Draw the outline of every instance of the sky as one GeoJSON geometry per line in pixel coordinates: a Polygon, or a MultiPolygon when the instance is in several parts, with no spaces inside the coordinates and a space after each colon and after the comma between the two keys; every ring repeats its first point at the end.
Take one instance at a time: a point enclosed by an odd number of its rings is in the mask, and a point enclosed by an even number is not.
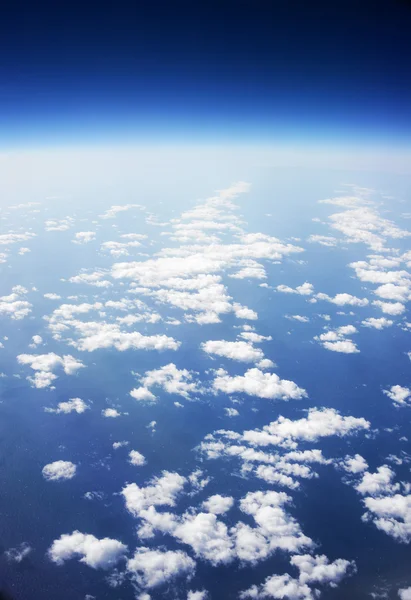
{"type": "Polygon", "coordinates": [[[7,3],[0,23],[0,123],[2,148],[47,145],[154,142],[203,143],[323,143],[409,147],[411,92],[410,74],[411,62],[411,4],[404,0],[313,2],[226,0],[222,2],[160,2],[72,3],[64,7],[51,2],[31,4],[7,3]]]}
{"type": "Polygon", "coordinates": [[[404,0],[346,1],[221,0],[217,2],[8,3],[0,19],[0,600],[410,600],[411,488],[411,356],[409,307],[411,300],[411,5],[404,0]]]}

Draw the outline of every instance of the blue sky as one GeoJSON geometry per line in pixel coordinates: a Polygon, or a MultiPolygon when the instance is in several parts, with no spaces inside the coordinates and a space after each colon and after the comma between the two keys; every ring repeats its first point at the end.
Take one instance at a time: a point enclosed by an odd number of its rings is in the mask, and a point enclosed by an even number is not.
{"type": "Polygon", "coordinates": [[[153,141],[276,142],[305,142],[409,145],[411,93],[409,77],[411,49],[411,8],[408,2],[381,0],[322,2],[248,1],[234,2],[226,1],[202,4],[185,2],[165,3],[72,3],[64,9],[48,2],[22,9],[10,2],[3,13],[0,28],[0,122],[2,147],[51,144],[153,141]]]}

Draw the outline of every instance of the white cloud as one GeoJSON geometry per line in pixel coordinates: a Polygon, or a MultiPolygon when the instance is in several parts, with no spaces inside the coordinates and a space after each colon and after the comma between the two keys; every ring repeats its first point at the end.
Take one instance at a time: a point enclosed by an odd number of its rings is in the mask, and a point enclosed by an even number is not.
{"type": "Polygon", "coordinates": [[[203,508],[208,512],[217,515],[225,514],[229,510],[231,509],[234,504],[234,499],[230,496],[223,496],[219,494],[215,494],[217,495],[210,496],[207,500],[203,502],[203,508]]]}
{"type": "Polygon", "coordinates": [[[248,598],[257,599],[269,598],[282,599],[286,598],[290,600],[312,600],[319,597],[320,593],[319,589],[313,589],[307,584],[324,585],[328,585],[331,587],[336,587],[346,575],[351,575],[356,572],[356,566],[354,561],[349,561],[342,559],[337,559],[331,563],[325,555],[318,555],[314,556],[306,554],[293,556],[290,561],[292,566],[296,567],[300,573],[298,578],[293,578],[287,573],[283,575],[275,575],[268,577],[262,585],[258,587],[255,585],[240,594],[240,598],[244,599],[248,598]]]}
{"type": "Polygon", "coordinates": [[[236,361],[249,363],[250,362],[258,362],[264,358],[264,352],[259,348],[252,347],[252,344],[244,341],[236,341],[232,342],[223,340],[210,340],[201,344],[201,349],[208,354],[229,358],[236,361]]]}
{"type": "Polygon", "coordinates": [[[121,414],[117,409],[112,408],[109,408],[102,410],[102,415],[107,418],[116,418],[122,415],[121,414]]]}
{"type": "Polygon", "coordinates": [[[207,600],[209,597],[208,592],[205,590],[201,590],[197,591],[189,591],[187,596],[187,600],[207,600]]]}
{"type": "Polygon", "coordinates": [[[72,462],[60,460],[52,463],[48,464],[43,468],[42,473],[45,479],[49,481],[57,481],[62,480],[71,479],[75,476],[77,467],[72,462]]]}
{"type": "Polygon", "coordinates": [[[35,348],[39,345],[43,343],[43,338],[39,335],[36,335],[32,336],[32,343],[28,346],[31,348],[35,348]]]}
{"type": "Polygon", "coordinates": [[[130,391],[130,396],[139,401],[148,402],[155,402],[157,399],[155,395],[148,389],[144,387],[139,387],[141,388],[134,388],[134,389],[130,391]]]}
{"type": "Polygon", "coordinates": [[[58,539],[54,541],[48,552],[49,558],[58,565],[62,565],[65,561],[74,558],[81,557],[79,561],[95,569],[101,568],[106,570],[113,568],[124,556],[127,551],[127,547],[118,540],[107,538],[99,539],[92,535],[75,531],[71,534],[64,534],[58,539]]]}
{"type": "Polygon", "coordinates": [[[69,278],[69,282],[77,284],[81,284],[94,286],[100,288],[107,288],[112,286],[112,283],[104,278],[106,275],[106,271],[95,271],[90,273],[82,272],[78,275],[69,278]]]}
{"type": "Polygon", "coordinates": [[[141,378],[142,387],[136,388],[130,392],[131,396],[138,400],[154,401],[155,397],[148,389],[154,386],[159,387],[168,393],[180,395],[188,399],[191,394],[200,392],[197,382],[193,380],[193,372],[183,369],[178,369],[174,363],[170,363],[160,368],[148,371],[141,378]]]}
{"type": "Polygon", "coordinates": [[[353,474],[363,473],[362,472],[368,469],[368,464],[362,456],[358,454],[351,456],[346,456],[342,462],[341,460],[340,466],[346,471],[353,474]]]}
{"type": "Polygon", "coordinates": [[[368,305],[369,303],[368,299],[362,297],[362,299],[347,293],[340,293],[332,297],[324,293],[319,293],[314,296],[318,299],[327,301],[334,304],[338,306],[342,306],[346,305],[363,307],[368,305]]]}
{"type": "Polygon", "coordinates": [[[411,398],[411,389],[409,388],[398,385],[394,385],[388,390],[383,390],[383,393],[387,395],[396,405],[401,406],[405,406],[411,404],[408,402],[411,398]]]}
{"type": "Polygon", "coordinates": [[[74,223],[74,219],[68,216],[67,217],[59,220],[57,219],[50,219],[45,221],[45,230],[49,232],[50,231],[65,231],[71,228],[74,223]]]}
{"type": "Polygon", "coordinates": [[[129,463],[135,466],[142,466],[146,464],[146,460],[144,456],[139,452],[135,450],[131,450],[129,453],[129,463]]]}
{"type": "Polygon", "coordinates": [[[364,498],[364,504],[369,511],[363,515],[363,521],[372,521],[378,529],[400,542],[407,543],[411,542],[411,495],[395,494],[391,496],[373,498],[373,497],[364,498]]]}
{"type": "Polygon", "coordinates": [[[354,561],[349,561],[342,559],[337,559],[331,563],[325,555],[312,556],[307,554],[293,556],[290,561],[292,565],[296,566],[300,572],[299,581],[304,584],[318,583],[324,585],[329,585],[335,588],[347,574],[352,574],[356,569],[354,561]]]}
{"type": "Polygon", "coordinates": [[[128,211],[135,208],[137,209],[144,210],[144,206],[137,204],[128,204],[124,205],[114,205],[109,208],[104,214],[100,215],[100,218],[105,219],[112,219],[116,217],[118,213],[128,211]]]}
{"type": "Polygon", "coordinates": [[[324,342],[323,346],[327,349],[336,352],[351,354],[352,353],[358,353],[359,351],[355,343],[350,340],[342,340],[344,341],[328,342],[324,342]]]}
{"type": "Polygon", "coordinates": [[[259,368],[254,368],[246,371],[243,376],[238,376],[230,377],[227,372],[222,369],[217,370],[217,375],[213,382],[213,387],[215,391],[220,391],[228,394],[239,393],[243,392],[251,396],[256,396],[261,398],[289,400],[290,399],[300,399],[307,396],[306,391],[298,386],[293,382],[288,380],[282,380],[275,374],[263,373],[259,368]]]}
{"type": "Polygon", "coordinates": [[[20,563],[31,553],[33,549],[27,542],[23,542],[17,547],[8,549],[5,553],[7,560],[14,562],[20,563]]]}
{"type": "Polygon", "coordinates": [[[44,293],[44,298],[46,298],[52,300],[57,300],[61,299],[61,296],[55,293],[46,293],[45,295],[44,293]]]}
{"type": "Polygon", "coordinates": [[[334,247],[337,245],[338,241],[335,237],[322,235],[321,235],[314,234],[309,236],[308,241],[308,242],[313,243],[318,243],[321,245],[328,247],[334,247]]]}
{"type": "Polygon", "coordinates": [[[166,471],[163,471],[162,476],[153,478],[148,485],[144,487],[140,487],[135,483],[129,484],[124,487],[121,493],[125,499],[127,509],[136,516],[143,510],[152,506],[161,505],[174,506],[177,497],[182,492],[187,480],[179,474],[166,471]]]}
{"type": "Polygon", "coordinates": [[[113,347],[120,351],[132,349],[139,350],[177,350],[181,344],[173,338],[165,335],[158,335],[146,336],[137,331],[129,332],[121,331],[120,327],[116,324],[100,322],[91,322],[71,321],[70,323],[82,337],[72,344],[81,351],[85,351],[92,352],[96,350],[113,347]]]}
{"type": "Polygon", "coordinates": [[[239,416],[239,411],[235,409],[230,407],[225,407],[224,410],[227,416],[230,417],[234,417],[239,416]]]}
{"type": "Polygon", "coordinates": [[[4,315],[8,316],[14,320],[19,320],[31,314],[32,304],[23,298],[28,291],[22,286],[14,286],[12,289],[12,293],[7,296],[0,297],[0,315],[4,315]]]}
{"type": "Polygon", "coordinates": [[[129,442],[124,440],[125,441],[114,442],[113,445],[113,449],[117,449],[129,445],[129,442]]]}
{"type": "Polygon", "coordinates": [[[362,477],[361,481],[354,487],[360,494],[364,495],[377,496],[391,494],[399,489],[399,484],[393,484],[392,481],[395,476],[394,472],[388,465],[383,465],[378,467],[376,473],[365,472],[362,477]]]}
{"type": "Polygon", "coordinates": [[[35,376],[26,378],[31,382],[34,387],[40,388],[49,387],[57,377],[53,372],[56,368],[62,368],[67,375],[73,375],[76,371],[85,366],[82,362],[70,355],[63,355],[62,357],[54,353],[46,354],[21,354],[17,356],[18,363],[24,365],[29,365],[35,372],[35,376]]]}
{"type": "Polygon", "coordinates": [[[30,239],[37,236],[36,234],[28,232],[22,233],[18,233],[10,232],[5,234],[0,234],[0,245],[4,245],[8,246],[15,243],[19,243],[30,239]]]}
{"type": "Polygon", "coordinates": [[[300,322],[305,323],[309,322],[310,320],[308,317],[299,315],[287,315],[286,318],[300,322]]]}
{"type": "Polygon", "coordinates": [[[293,578],[288,574],[282,575],[274,575],[266,579],[265,583],[259,588],[255,585],[248,589],[240,593],[239,597],[243,600],[248,598],[253,599],[271,598],[278,599],[282,599],[286,598],[290,600],[313,600],[313,596],[308,585],[302,584],[297,580],[293,578]]]}
{"type": "Polygon", "coordinates": [[[347,325],[338,328],[335,330],[329,330],[324,333],[314,337],[314,339],[320,342],[325,349],[336,352],[345,353],[358,353],[359,351],[355,343],[351,340],[346,338],[345,336],[357,333],[357,329],[351,325],[347,325]]]}
{"type": "Polygon", "coordinates": [[[284,293],[296,294],[303,295],[312,295],[314,291],[314,286],[310,283],[306,282],[301,285],[296,287],[297,288],[292,288],[285,285],[279,285],[276,287],[277,291],[284,293]]]}
{"type": "Polygon", "coordinates": [[[86,410],[90,408],[82,399],[78,398],[74,398],[65,402],[61,402],[58,404],[56,409],[46,408],[45,411],[51,413],[64,414],[68,414],[72,412],[76,412],[78,414],[83,414],[86,410]]]}
{"type": "Polygon", "coordinates": [[[340,213],[334,214],[330,216],[331,226],[341,232],[346,237],[346,241],[352,243],[363,243],[369,246],[375,251],[380,252],[385,250],[385,246],[386,238],[400,239],[409,236],[409,232],[402,230],[397,227],[390,221],[381,217],[378,212],[369,206],[363,206],[340,213]]]}
{"type": "Polygon", "coordinates": [[[144,588],[153,588],[163,584],[179,576],[192,577],[195,571],[195,561],[182,551],[167,551],[153,550],[144,547],[136,548],[134,556],[127,561],[127,569],[133,576],[138,585],[144,588]]]}
{"type": "Polygon", "coordinates": [[[383,313],[395,316],[400,315],[405,311],[405,305],[399,302],[391,302],[373,301],[372,304],[380,308],[383,313]]]}
{"type": "Polygon", "coordinates": [[[305,418],[293,420],[280,416],[277,420],[272,422],[261,430],[252,430],[244,431],[243,435],[243,439],[254,445],[282,445],[285,441],[288,446],[293,441],[316,441],[323,437],[334,435],[341,437],[352,434],[358,431],[370,429],[370,423],[364,419],[350,416],[342,416],[334,409],[327,408],[321,409],[313,408],[308,410],[308,416],[305,418]]]}
{"type": "Polygon", "coordinates": [[[405,588],[398,590],[398,595],[400,599],[401,600],[411,600],[411,587],[407,587],[409,588],[405,588]]]}
{"type": "Polygon", "coordinates": [[[75,234],[75,240],[73,240],[74,243],[79,244],[85,244],[95,240],[96,234],[95,232],[91,231],[83,231],[75,234]]]}
{"type": "Polygon", "coordinates": [[[362,326],[370,328],[374,328],[380,330],[393,325],[393,321],[383,317],[380,318],[368,318],[361,322],[362,326]]]}

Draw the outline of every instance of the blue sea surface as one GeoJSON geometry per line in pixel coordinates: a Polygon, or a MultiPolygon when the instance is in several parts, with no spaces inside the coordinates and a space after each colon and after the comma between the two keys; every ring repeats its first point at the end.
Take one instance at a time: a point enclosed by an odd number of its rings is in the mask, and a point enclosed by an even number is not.
{"type": "MultiPolygon", "coordinates": [[[[410,386],[410,330],[404,326],[408,313],[392,317],[394,325],[383,330],[361,327],[362,320],[383,315],[372,303],[375,285],[360,281],[349,264],[377,253],[364,244],[343,242],[333,248],[306,241],[313,234],[342,237],[330,228],[328,215],[346,210],[317,201],[337,196],[345,183],[354,183],[397,198],[378,205],[381,215],[406,230],[411,224],[403,215],[410,211],[411,178],[373,173],[254,167],[241,174],[231,165],[229,174],[192,171],[173,174],[165,166],[154,179],[139,172],[120,187],[102,190],[101,183],[86,181],[84,195],[77,180],[69,199],[45,199],[46,193],[27,190],[20,202],[40,202],[40,206],[8,212],[9,200],[3,197],[4,232],[30,230],[37,236],[21,244],[32,251],[20,257],[13,246],[8,262],[1,266],[1,296],[7,296],[15,285],[25,286],[33,312],[18,321],[1,314],[1,351],[0,406],[0,586],[15,600],[83,600],[88,594],[99,600],[130,600],[142,593],[127,581],[114,588],[107,583],[107,572],[89,567],[75,558],[56,566],[46,553],[55,539],[77,530],[99,538],[115,538],[128,546],[131,555],[137,546],[183,550],[194,557],[190,548],[161,533],[142,541],[137,537],[138,520],[128,512],[120,492],[128,482],[142,486],[165,470],[186,476],[200,467],[211,482],[194,496],[182,496],[175,508],[163,507],[180,514],[215,494],[232,495],[236,501],[250,492],[275,489],[293,496],[288,510],[317,546],[315,553],[356,562],[356,573],[344,578],[336,587],[321,587],[323,600],[362,599],[373,593],[396,599],[398,589],[411,586],[409,544],[397,541],[361,518],[365,511],[360,495],[344,479],[344,472],[330,465],[312,465],[319,477],[303,480],[295,492],[241,473],[237,458],[206,459],[197,448],[207,435],[221,429],[239,432],[260,428],[282,416],[293,420],[305,417],[307,409],[325,407],[371,422],[370,431],[347,437],[329,436],[314,442],[299,442],[298,450],[320,448],[327,458],[343,459],[347,455],[362,454],[372,473],[392,455],[411,456],[410,406],[396,407],[382,391],[394,385],[410,386]],[[144,211],[126,211],[110,221],[97,218],[112,205],[141,204],[165,224],[238,179],[251,182],[250,192],[235,198],[247,233],[259,232],[304,248],[304,252],[286,257],[278,264],[264,261],[269,289],[255,279],[234,279],[221,272],[222,282],[234,300],[258,313],[258,321],[240,321],[231,313],[221,315],[221,322],[203,325],[187,322],[181,309],[163,305],[144,295],[136,295],[161,315],[182,320],[178,327],[164,322],[134,324],[130,329],[146,335],[169,335],[182,343],[178,351],[119,350],[110,348],[82,352],[64,341],[53,339],[45,317],[63,303],[102,302],[123,297],[131,281],[110,279],[114,285],[103,289],[67,281],[82,270],[110,269],[114,263],[151,258],[163,248],[179,245],[160,234],[171,229],[147,224],[144,211]],[[214,370],[222,367],[233,377],[254,366],[220,357],[209,358],[199,347],[205,340],[235,340],[245,322],[270,339],[259,345],[276,366],[269,370],[307,390],[307,397],[285,401],[235,393],[236,405],[225,392],[211,393],[214,370]],[[144,373],[170,363],[198,374],[206,392],[188,400],[156,388],[157,403],[138,403],[129,394],[144,373]],[[58,369],[54,389],[33,387],[26,378],[34,372],[16,361],[19,354],[71,354],[87,365],[71,376],[58,369]],[[333,296],[341,292],[370,300],[369,306],[339,306],[325,301],[309,302],[309,296],[277,292],[277,285],[294,287],[310,281],[316,291],[333,296]],[[328,351],[315,338],[328,326],[333,329],[352,324],[359,330],[352,338],[361,352],[350,354],[328,351]],[[100,244],[126,233],[143,233],[149,237],[132,255],[115,257],[98,249],[100,244]],[[76,476],[66,481],[47,481],[41,473],[44,466],[60,459],[77,464],[76,476]],[[57,414],[44,412],[71,398],[81,398],[91,407],[83,413],[57,414]],[[69,214],[76,222],[65,231],[44,231],[45,219],[64,219],[69,214]],[[20,562],[8,560],[6,551],[26,541],[33,550],[20,562]],[[76,246],[72,241],[76,231],[97,231],[98,242],[76,246]],[[140,468],[128,463],[128,452],[136,448],[147,460],[140,468]],[[113,406],[123,414],[117,418],[103,418],[102,410],[113,406]],[[33,335],[40,335],[45,342],[35,350],[28,348],[33,335]],[[129,440],[129,446],[113,450],[114,441],[129,440]],[[223,409],[234,406],[240,415],[230,418],[223,409]],[[290,321],[289,315],[304,315],[309,322],[290,321]],[[42,297],[51,292],[62,296],[58,301],[42,297]],[[92,499],[84,498],[87,492],[99,492],[92,499]],[[320,314],[331,315],[328,322],[320,314]]],[[[243,565],[238,561],[216,567],[198,557],[195,575],[188,583],[180,578],[148,591],[152,599],[186,600],[188,590],[207,589],[212,600],[238,599],[240,592],[274,574],[292,573],[288,554],[278,551],[259,563],[243,565]]],[[[252,517],[241,512],[237,504],[223,519],[229,528],[241,520],[252,525],[252,517]]],[[[396,481],[410,482],[409,459],[395,465],[396,481]]],[[[409,237],[388,242],[402,253],[410,248],[409,237]]]]}

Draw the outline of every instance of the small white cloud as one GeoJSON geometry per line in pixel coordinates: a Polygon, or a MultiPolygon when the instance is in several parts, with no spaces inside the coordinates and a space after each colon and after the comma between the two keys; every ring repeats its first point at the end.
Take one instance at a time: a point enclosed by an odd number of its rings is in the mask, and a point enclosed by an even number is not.
{"type": "Polygon", "coordinates": [[[146,460],[144,456],[139,452],[135,450],[131,450],[129,453],[129,463],[135,466],[142,466],[146,464],[146,460]]]}
{"type": "Polygon", "coordinates": [[[411,398],[411,389],[409,388],[398,385],[394,385],[388,390],[383,390],[383,393],[387,395],[396,405],[401,406],[405,406],[411,404],[408,402],[411,398]]]}
{"type": "Polygon", "coordinates": [[[380,318],[368,318],[361,322],[362,326],[370,328],[374,328],[380,330],[393,325],[393,321],[383,317],[380,318]]]}
{"type": "Polygon", "coordinates": [[[119,448],[124,447],[128,445],[129,445],[129,441],[123,440],[125,441],[114,442],[113,445],[112,445],[115,450],[119,448]]]}
{"type": "Polygon", "coordinates": [[[20,563],[32,552],[32,548],[27,542],[23,542],[18,546],[14,548],[10,548],[9,550],[5,551],[5,555],[8,561],[20,563]]]}
{"type": "Polygon", "coordinates": [[[209,340],[201,344],[201,349],[208,354],[229,358],[236,361],[250,363],[261,361],[264,357],[264,353],[260,348],[256,348],[250,343],[243,341],[210,340],[209,340]]]}
{"type": "Polygon", "coordinates": [[[395,316],[401,315],[405,310],[405,305],[399,302],[391,302],[373,301],[372,304],[380,308],[383,313],[395,316]]]}
{"type": "Polygon", "coordinates": [[[203,502],[203,507],[207,512],[218,515],[224,514],[234,506],[234,501],[233,497],[216,494],[217,495],[210,496],[207,500],[203,502]]]}
{"type": "Polygon", "coordinates": [[[75,234],[75,239],[71,241],[73,241],[73,243],[80,244],[85,244],[95,240],[96,234],[95,232],[89,231],[82,231],[84,232],[79,232],[75,234]]]}
{"type": "Polygon", "coordinates": [[[67,560],[77,557],[81,557],[79,561],[94,569],[100,568],[105,570],[113,568],[124,556],[127,551],[127,547],[118,540],[107,538],[99,539],[92,535],[82,533],[75,530],[72,534],[64,534],[58,539],[54,541],[48,552],[49,558],[58,565],[62,565],[67,560]]]}
{"type": "Polygon", "coordinates": [[[71,479],[75,476],[77,467],[72,462],[60,460],[52,463],[48,464],[43,468],[42,473],[45,479],[49,481],[55,481],[71,479]]]}
{"type": "Polygon", "coordinates": [[[78,398],[74,398],[64,402],[60,402],[56,409],[49,408],[45,408],[46,412],[59,414],[63,413],[64,414],[68,414],[72,412],[76,412],[78,414],[83,414],[86,410],[90,408],[82,399],[78,398]]]}
{"type": "Polygon", "coordinates": [[[167,551],[153,550],[144,547],[136,548],[134,556],[127,561],[127,569],[136,581],[138,585],[144,588],[154,588],[178,577],[184,576],[189,578],[193,576],[195,571],[195,561],[184,552],[180,551],[167,551]]]}
{"type": "Polygon", "coordinates": [[[306,391],[302,388],[298,387],[294,382],[287,380],[282,380],[275,374],[264,373],[258,368],[248,369],[243,376],[238,376],[230,377],[227,372],[222,369],[217,370],[217,375],[213,382],[213,387],[215,391],[220,391],[229,394],[238,393],[242,392],[251,396],[256,396],[261,398],[289,400],[290,399],[300,399],[307,396],[306,391]]]}
{"type": "Polygon", "coordinates": [[[293,294],[297,294],[305,296],[312,295],[314,291],[314,286],[310,283],[306,282],[301,285],[294,288],[289,287],[285,285],[278,285],[276,288],[278,292],[293,294]]]}
{"type": "Polygon", "coordinates": [[[109,408],[102,410],[102,414],[104,417],[111,418],[116,418],[121,416],[121,413],[116,409],[112,408],[109,408]]]}

